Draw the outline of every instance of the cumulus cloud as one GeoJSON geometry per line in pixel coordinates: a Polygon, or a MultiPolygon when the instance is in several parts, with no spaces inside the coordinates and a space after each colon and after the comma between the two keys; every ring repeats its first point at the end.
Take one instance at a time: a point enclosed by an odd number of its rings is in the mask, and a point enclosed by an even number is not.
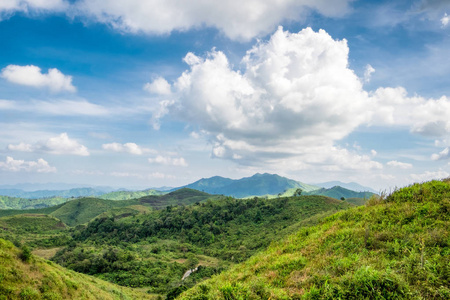
{"type": "Polygon", "coordinates": [[[167,34],[175,30],[182,31],[205,26],[217,28],[230,38],[247,40],[259,35],[264,35],[274,30],[276,26],[285,20],[302,20],[309,11],[313,10],[325,16],[332,17],[338,17],[343,15],[349,10],[348,6],[349,0],[321,0],[317,1],[303,0],[286,0],[282,1],[270,0],[249,0],[245,1],[231,0],[218,2],[198,0],[187,1],[165,0],[81,0],[76,5],[79,14],[89,17],[99,22],[108,24],[121,31],[136,33],[141,32],[152,34],[167,34]]]}
{"type": "Polygon", "coordinates": [[[450,147],[448,147],[446,148],[437,154],[432,154],[431,159],[434,160],[441,160],[450,158],[450,147]]]}
{"type": "Polygon", "coordinates": [[[188,165],[184,158],[182,157],[178,157],[172,158],[174,157],[166,156],[159,155],[154,158],[150,158],[148,159],[149,163],[154,164],[168,165],[177,166],[187,167],[188,165]]]}
{"type": "Polygon", "coordinates": [[[134,143],[127,143],[123,144],[117,143],[110,143],[108,144],[103,144],[102,147],[105,150],[116,152],[128,153],[136,155],[141,155],[145,153],[154,152],[153,150],[141,147],[138,145],[134,143]]]}
{"type": "Polygon", "coordinates": [[[440,19],[443,28],[448,26],[450,19],[450,18],[447,14],[446,12],[444,15],[445,16],[441,18],[441,21],[440,19]]]}
{"type": "Polygon", "coordinates": [[[37,152],[44,152],[53,154],[64,155],[70,155],[89,156],[90,154],[86,146],[79,144],[76,140],[70,139],[66,133],[63,133],[58,136],[50,138],[48,140],[40,142],[33,144],[20,143],[16,145],[12,144],[8,145],[8,150],[16,151],[37,152]]]}
{"type": "Polygon", "coordinates": [[[2,170],[14,172],[18,172],[22,171],[31,172],[45,173],[56,172],[56,168],[51,166],[50,166],[48,162],[41,158],[36,161],[15,160],[13,157],[7,156],[5,162],[0,162],[0,170],[2,170]]]}
{"type": "Polygon", "coordinates": [[[450,175],[448,172],[441,170],[437,170],[439,171],[427,171],[421,174],[412,174],[410,175],[411,179],[417,182],[421,182],[433,180],[437,180],[449,177],[450,175]]]}
{"type": "Polygon", "coordinates": [[[409,169],[413,167],[413,165],[409,163],[405,163],[394,160],[386,163],[388,166],[403,169],[409,169]]]}
{"type": "Polygon", "coordinates": [[[150,83],[146,83],[144,86],[144,90],[148,91],[150,93],[160,95],[169,95],[171,92],[171,87],[169,83],[163,78],[162,77],[158,77],[158,78],[154,80],[150,83]]]}
{"type": "Polygon", "coordinates": [[[21,85],[30,86],[38,88],[47,88],[53,92],[61,92],[65,91],[70,92],[75,92],[76,88],[72,84],[72,76],[65,75],[55,68],[50,68],[46,74],[42,73],[39,67],[32,65],[23,66],[13,65],[9,65],[2,70],[0,76],[10,82],[21,85]]]}
{"type": "Polygon", "coordinates": [[[213,146],[211,156],[235,160],[243,163],[262,162],[277,165],[285,163],[289,167],[301,168],[313,163],[318,165],[336,163],[343,168],[380,168],[381,164],[371,161],[369,157],[335,147],[334,142],[343,138],[368,119],[367,107],[370,103],[368,94],[363,90],[361,82],[352,70],[348,68],[348,48],[346,40],[334,40],[324,31],[314,32],[310,27],[298,33],[287,33],[280,27],[267,42],[260,42],[247,52],[242,61],[242,71],[237,71],[232,68],[223,52],[213,50],[205,57],[200,57],[189,52],[184,59],[190,69],[184,72],[174,83],[172,102],[164,102],[165,111],[201,128],[213,146]]]}
{"type": "Polygon", "coordinates": [[[375,70],[370,64],[368,64],[365,69],[364,74],[364,82],[368,83],[369,82],[370,82],[372,74],[376,71],[375,70]]]}

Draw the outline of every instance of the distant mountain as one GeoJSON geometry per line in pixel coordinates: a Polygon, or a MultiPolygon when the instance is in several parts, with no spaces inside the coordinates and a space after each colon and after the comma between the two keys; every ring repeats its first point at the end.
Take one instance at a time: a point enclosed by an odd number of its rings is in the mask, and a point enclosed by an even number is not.
{"type": "Polygon", "coordinates": [[[5,196],[22,198],[31,199],[43,198],[60,197],[64,198],[79,197],[95,196],[99,196],[106,193],[112,191],[110,190],[106,191],[105,189],[100,189],[88,187],[83,188],[74,188],[67,190],[44,190],[30,191],[26,191],[19,189],[0,189],[0,195],[5,196]]]}
{"type": "Polygon", "coordinates": [[[341,199],[342,197],[346,199],[349,198],[362,198],[369,199],[375,193],[369,192],[358,192],[344,188],[340,186],[335,186],[333,187],[328,189],[324,188],[308,192],[301,193],[304,195],[319,195],[326,196],[337,199],[341,199]]]}
{"type": "Polygon", "coordinates": [[[377,191],[369,187],[365,186],[363,186],[355,182],[343,183],[345,182],[337,181],[328,181],[330,182],[319,183],[315,184],[315,185],[320,187],[329,189],[335,186],[340,186],[347,189],[359,192],[366,192],[366,191],[374,193],[378,193],[377,191]]]}
{"type": "Polygon", "coordinates": [[[260,196],[277,194],[282,193],[289,189],[300,188],[304,191],[310,191],[321,188],[319,187],[306,184],[274,174],[263,173],[265,174],[258,173],[253,176],[235,180],[218,176],[210,177],[212,178],[201,179],[191,184],[184,186],[185,187],[202,191],[212,194],[221,194],[234,197],[241,198],[252,196],[260,196]]]}

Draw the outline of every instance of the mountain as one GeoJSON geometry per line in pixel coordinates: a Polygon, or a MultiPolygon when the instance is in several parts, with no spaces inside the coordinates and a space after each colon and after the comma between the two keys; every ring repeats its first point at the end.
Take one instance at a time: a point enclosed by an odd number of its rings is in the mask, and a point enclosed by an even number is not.
{"type": "Polygon", "coordinates": [[[347,189],[340,186],[335,186],[329,189],[323,188],[309,192],[305,192],[301,194],[310,195],[321,195],[331,197],[337,199],[346,198],[344,199],[351,198],[358,198],[367,199],[376,194],[369,192],[358,192],[347,189]]]}
{"type": "Polygon", "coordinates": [[[366,205],[339,212],[325,219],[317,225],[300,228],[296,233],[272,244],[268,249],[257,254],[246,261],[188,290],[177,299],[358,299],[450,299],[450,278],[449,274],[450,258],[450,180],[442,181],[435,181],[409,186],[396,191],[387,197],[372,198],[366,205]]]}
{"type": "Polygon", "coordinates": [[[98,196],[106,193],[105,189],[99,189],[88,187],[82,188],[74,188],[67,190],[48,190],[26,191],[18,189],[0,189],[0,194],[5,196],[22,198],[31,199],[44,198],[59,197],[68,198],[75,197],[79,197],[98,196]]]}
{"type": "Polygon", "coordinates": [[[157,298],[141,290],[134,290],[130,288],[121,287],[94,277],[78,273],[64,268],[56,264],[31,255],[30,250],[26,248],[19,249],[10,242],[0,238],[0,272],[1,276],[0,285],[0,298],[5,299],[117,299],[155,299],[157,298]]]}
{"type": "Polygon", "coordinates": [[[363,186],[355,182],[343,183],[345,182],[337,181],[328,181],[330,182],[318,183],[314,185],[324,188],[331,188],[335,186],[340,186],[347,189],[359,192],[367,192],[365,191],[371,192],[377,194],[378,192],[373,189],[369,187],[363,186]]]}
{"type": "Polygon", "coordinates": [[[277,195],[289,189],[300,188],[305,191],[311,191],[320,188],[315,186],[309,185],[274,174],[270,174],[266,173],[262,174],[257,173],[253,176],[235,180],[218,176],[199,180],[191,184],[184,186],[185,187],[203,191],[212,194],[221,194],[234,197],[241,198],[252,196],[277,195]]]}

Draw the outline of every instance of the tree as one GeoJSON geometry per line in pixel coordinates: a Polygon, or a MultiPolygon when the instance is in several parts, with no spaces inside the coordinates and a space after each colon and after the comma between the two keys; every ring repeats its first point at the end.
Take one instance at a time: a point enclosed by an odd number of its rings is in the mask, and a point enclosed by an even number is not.
{"type": "Polygon", "coordinates": [[[303,189],[300,188],[296,189],[296,190],[294,194],[294,196],[301,196],[302,192],[302,190],[303,189]]]}

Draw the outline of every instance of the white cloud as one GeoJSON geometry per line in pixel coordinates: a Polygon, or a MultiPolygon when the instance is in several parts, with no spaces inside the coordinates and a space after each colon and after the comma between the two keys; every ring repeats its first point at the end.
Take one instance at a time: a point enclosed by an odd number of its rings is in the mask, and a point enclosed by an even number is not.
{"type": "Polygon", "coordinates": [[[387,162],[387,165],[391,167],[394,167],[402,169],[409,169],[413,167],[413,165],[409,163],[405,163],[394,160],[392,161],[387,162]]]}
{"type": "Polygon", "coordinates": [[[373,149],[371,151],[371,155],[374,156],[378,155],[377,154],[377,151],[373,149]]]}
{"type": "Polygon", "coordinates": [[[15,151],[29,152],[33,152],[33,146],[30,144],[22,143],[20,143],[16,145],[10,144],[7,147],[8,150],[15,151]]]}
{"type": "Polygon", "coordinates": [[[50,166],[48,162],[41,158],[36,161],[32,161],[16,160],[9,156],[7,156],[5,162],[0,162],[0,170],[12,171],[13,172],[18,172],[22,171],[31,172],[45,173],[56,172],[56,168],[50,166]]]}
{"type": "Polygon", "coordinates": [[[55,12],[64,11],[68,6],[67,2],[63,0],[0,0],[0,21],[4,18],[9,16],[17,12],[30,13],[55,12]]]}
{"type": "Polygon", "coordinates": [[[103,144],[102,147],[105,150],[116,152],[128,153],[136,155],[141,155],[145,153],[154,152],[153,150],[145,148],[143,148],[134,143],[127,143],[123,144],[117,143],[110,143],[108,144],[103,144]]]}
{"type": "Polygon", "coordinates": [[[450,158],[450,147],[446,147],[446,148],[437,154],[432,154],[431,159],[434,160],[439,160],[446,159],[450,158]]]}
{"type": "Polygon", "coordinates": [[[371,75],[375,72],[375,69],[369,64],[368,64],[365,69],[364,76],[364,82],[369,83],[371,79],[371,75]]]}
{"type": "Polygon", "coordinates": [[[154,164],[169,165],[186,167],[189,166],[183,157],[174,158],[167,156],[166,156],[159,155],[154,158],[150,158],[148,159],[149,163],[154,164]]]}
{"type": "Polygon", "coordinates": [[[47,88],[53,92],[60,92],[64,91],[71,92],[75,92],[76,88],[72,84],[72,76],[65,75],[55,68],[50,68],[46,74],[41,73],[41,69],[39,67],[32,65],[23,66],[13,65],[9,65],[3,69],[0,76],[10,82],[21,85],[30,86],[38,88],[47,88]]]}
{"type": "Polygon", "coordinates": [[[445,16],[441,18],[441,21],[440,19],[443,28],[448,26],[450,19],[450,18],[447,14],[446,12],[444,15],[445,16]]]}
{"type": "Polygon", "coordinates": [[[400,126],[406,126],[410,128],[411,132],[430,137],[443,137],[450,134],[450,99],[444,96],[438,99],[428,99],[418,96],[408,97],[407,92],[402,86],[395,88],[378,88],[372,96],[373,104],[372,110],[374,113],[372,117],[372,123],[377,125],[400,126]]]}
{"type": "Polygon", "coordinates": [[[28,112],[52,115],[67,116],[105,116],[113,114],[118,114],[119,108],[116,113],[112,110],[96,104],[91,103],[85,100],[63,100],[47,101],[31,100],[24,103],[23,101],[5,100],[0,100],[0,110],[10,110],[24,112],[28,112]]]}
{"type": "Polygon", "coordinates": [[[22,143],[15,145],[11,144],[6,147],[10,150],[18,151],[35,152],[44,152],[53,154],[64,155],[71,155],[88,156],[90,155],[88,150],[85,146],[80,144],[75,140],[70,139],[66,133],[63,133],[58,136],[50,138],[48,140],[34,144],[34,145],[22,143]]]}
{"type": "Polygon", "coordinates": [[[169,83],[163,78],[162,77],[158,77],[158,78],[154,80],[150,83],[146,83],[144,86],[144,90],[148,91],[150,93],[160,95],[169,95],[171,92],[171,87],[169,83]]]}
{"type": "Polygon", "coordinates": [[[342,16],[349,10],[348,6],[349,0],[320,0],[316,1],[306,0],[285,0],[281,1],[271,0],[248,0],[243,2],[238,0],[216,1],[193,0],[189,1],[165,0],[82,0],[76,4],[79,14],[87,16],[99,22],[108,24],[121,31],[136,33],[141,32],[152,34],[168,34],[175,30],[182,31],[205,26],[217,28],[230,38],[247,40],[259,35],[264,35],[274,30],[276,26],[285,20],[304,20],[307,13],[311,10],[317,11],[325,16],[332,17],[342,16]]]}
{"type": "Polygon", "coordinates": [[[417,182],[421,182],[428,181],[435,179],[437,180],[439,179],[448,178],[450,175],[448,172],[441,170],[437,170],[439,171],[427,171],[421,174],[412,174],[410,175],[411,179],[417,182]]]}

